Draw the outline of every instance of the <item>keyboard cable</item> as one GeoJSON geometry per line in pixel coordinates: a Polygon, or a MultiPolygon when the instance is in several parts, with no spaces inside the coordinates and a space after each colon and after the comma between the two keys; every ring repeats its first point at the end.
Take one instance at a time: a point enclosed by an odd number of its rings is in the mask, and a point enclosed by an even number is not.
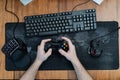
{"type": "Polygon", "coordinates": [[[76,7],[86,4],[92,0],[88,0],[82,3],[80,3],[76,5],[72,8],[71,12],[73,12],[76,7]]]}

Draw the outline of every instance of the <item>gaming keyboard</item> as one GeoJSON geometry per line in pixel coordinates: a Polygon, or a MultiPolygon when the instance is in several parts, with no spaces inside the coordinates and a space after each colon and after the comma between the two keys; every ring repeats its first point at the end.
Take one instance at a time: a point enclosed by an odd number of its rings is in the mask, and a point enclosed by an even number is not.
{"type": "Polygon", "coordinates": [[[31,37],[42,36],[55,35],[53,34],[67,33],[76,32],[90,30],[95,30],[97,28],[96,23],[96,10],[94,9],[89,9],[85,10],[82,10],[70,12],[62,12],[58,13],[44,14],[40,15],[26,16],[24,17],[25,23],[25,33],[26,37],[31,37]]]}

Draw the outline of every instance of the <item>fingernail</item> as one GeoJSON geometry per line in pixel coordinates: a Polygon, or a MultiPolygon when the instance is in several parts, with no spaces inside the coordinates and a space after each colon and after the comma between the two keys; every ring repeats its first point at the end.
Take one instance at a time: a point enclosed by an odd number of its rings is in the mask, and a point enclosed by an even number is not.
{"type": "Polygon", "coordinates": [[[49,40],[51,40],[50,38],[49,40]]]}
{"type": "Polygon", "coordinates": [[[58,50],[61,52],[61,49],[58,50]]]}
{"type": "Polygon", "coordinates": [[[52,49],[49,50],[52,51],[52,49]]]}

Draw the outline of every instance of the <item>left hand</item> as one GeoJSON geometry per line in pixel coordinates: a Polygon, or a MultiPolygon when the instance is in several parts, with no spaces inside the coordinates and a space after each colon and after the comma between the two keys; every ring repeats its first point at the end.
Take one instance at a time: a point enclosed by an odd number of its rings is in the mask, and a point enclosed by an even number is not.
{"type": "Polygon", "coordinates": [[[51,39],[45,39],[43,40],[42,40],[40,45],[38,47],[37,53],[36,60],[43,62],[52,54],[52,49],[50,48],[46,53],[44,49],[45,43],[51,41],[51,39]]]}

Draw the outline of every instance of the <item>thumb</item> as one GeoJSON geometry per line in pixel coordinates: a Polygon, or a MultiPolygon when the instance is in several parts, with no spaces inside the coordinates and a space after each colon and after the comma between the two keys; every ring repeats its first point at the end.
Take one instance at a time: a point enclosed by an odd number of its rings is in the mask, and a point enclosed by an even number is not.
{"type": "Polygon", "coordinates": [[[46,57],[48,58],[52,53],[52,49],[49,49],[46,53],[46,57]]]}
{"type": "Polygon", "coordinates": [[[59,48],[59,53],[64,56],[67,57],[67,54],[64,50],[60,49],[59,48]]]}

